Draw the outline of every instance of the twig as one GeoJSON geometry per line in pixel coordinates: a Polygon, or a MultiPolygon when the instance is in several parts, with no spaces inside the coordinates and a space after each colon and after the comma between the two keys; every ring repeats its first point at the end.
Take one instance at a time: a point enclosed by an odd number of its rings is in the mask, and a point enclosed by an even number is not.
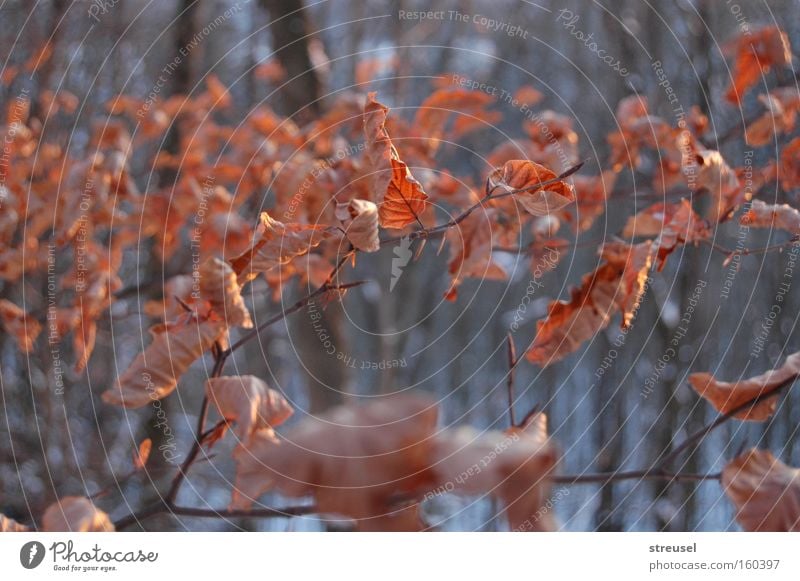
{"type": "Polygon", "coordinates": [[[741,250],[728,248],[718,244],[709,240],[702,240],[702,242],[710,247],[715,251],[725,254],[729,259],[737,255],[744,256],[767,253],[776,250],[783,249],[799,241],[800,241],[800,236],[793,236],[792,238],[782,243],[775,244],[764,247],[752,249],[745,249],[741,250]]]}
{"type": "Polygon", "coordinates": [[[515,345],[514,344],[512,335],[509,331],[507,335],[508,357],[508,363],[509,369],[507,379],[508,412],[509,416],[510,426],[515,427],[516,425],[514,407],[514,373],[517,362],[515,345]]]}
{"type": "Polygon", "coordinates": [[[605,483],[622,480],[639,480],[652,479],[676,481],[695,481],[716,480],[720,480],[720,473],[705,474],[685,473],[672,473],[660,470],[641,470],[637,471],[621,471],[605,473],[601,473],[577,475],[562,475],[553,477],[552,481],[555,483],[568,485],[594,483],[605,483]]]}
{"type": "Polygon", "coordinates": [[[350,289],[365,284],[367,281],[362,280],[338,285],[328,285],[324,284],[315,290],[299,300],[290,307],[278,313],[255,328],[249,331],[222,353],[223,360],[228,358],[231,353],[235,351],[259,334],[265,329],[274,324],[284,319],[289,315],[298,311],[319,296],[329,291],[342,290],[350,289]]]}
{"type": "Polygon", "coordinates": [[[114,523],[115,529],[119,531],[159,514],[167,514],[205,518],[288,518],[316,513],[318,509],[314,506],[293,506],[282,508],[266,508],[247,510],[215,509],[207,509],[178,506],[171,502],[156,502],[147,508],[118,520],[114,523]]]}

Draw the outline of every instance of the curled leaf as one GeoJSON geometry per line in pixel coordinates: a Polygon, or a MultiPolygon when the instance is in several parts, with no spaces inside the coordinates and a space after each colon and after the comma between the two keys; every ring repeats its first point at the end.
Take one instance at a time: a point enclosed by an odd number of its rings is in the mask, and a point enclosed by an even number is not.
{"type": "MultiPolygon", "coordinates": [[[[765,393],[769,393],[785,382],[800,375],[800,351],[789,356],[781,367],[768,371],[763,374],[747,379],[731,383],[718,380],[708,373],[695,373],[690,375],[688,380],[693,389],[702,397],[709,401],[719,412],[725,414],[765,393]]],[[[769,418],[775,411],[778,393],[760,401],[751,407],[737,413],[734,417],[742,420],[763,421],[769,418]]]]}
{"type": "Polygon", "coordinates": [[[527,353],[528,360],[539,365],[548,365],[579,349],[580,345],[608,325],[613,315],[618,311],[623,312],[622,322],[623,328],[630,325],[645,290],[653,255],[651,241],[632,246],[620,243],[606,244],[602,250],[602,255],[606,262],[595,271],[584,276],[581,286],[572,291],[570,300],[551,302],[547,318],[537,324],[537,333],[533,343],[527,353]]]}
{"type": "Polygon", "coordinates": [[[227,322],[229,327],[238,326],[245,328],[252,328],[253,324],[248,310],[241,295],[241,288],[233,268],[226,262],[217,258],[210,258],[203,263],[199,270],[201,296],[210,302],[212,308],[227,322]]]}
{"type": "Polygon", "coordinates": [[[38,321],[27,314],[19,307],[13,303],[5,299],[0,299],[0,323],[5,331],[15,339],[21,351],[28,354],[33,348],[33,344],[35,340],[41,332],[41,325],[38,321]]]}
{"type": "Polygon", "coordinates": [[[379,221],[382,228],[401,229],[417,221],[426,208],[428,198],[421,185],[413,176],[407,165],[401,160],[385,128],[385,122],[389,109],[377,101],[374,93],[369,93],[364,111],[364,129],[366,148],[366,158],[370,164],[369,168],[375,197],[379,210],[379,221]]]}
{"type": "Polygon", "coordinates": [[[736,519],[746,531],[800,532],[800,470],[789,467],[776,458],[768,451],[751,449],[730,462],[722,472],[721,482],[727,496],[737,508],[736,519]]]}
{"type": "Polygon", "coordinates": [[[23,525],[12,519],[0,513],[0,532],[26,532],[30,530],[27,526],[23,525]]]}
{"type": "Polygon", "coordinates": [[[768,26],[755,31],[749,30],[741,35],[732,43],[732,47],[735,52],[735,67],[731,85],[725,95],[727,100],[737,105],[748,90],[759,82],[764,74],[768,73],[773,66],[790,66],[792,62],[791,48],[787,34],[777,26],[768,26]]]}
{"type": "Polygon", "coordinates": [[[489,182],[492,189],[499,189],[506,193],[518,190],[527,190],[515,194],[515,198],[524,207],[526,211],[535,216],[545,216],[562,208],[575,200],[574,188],[565,181],[561,180],[539,187],[539,185],[557,178],[557,174],[551,170],[537,163],[526,160],[512,160],[505,163],[503,167],[495,169],[489,176],[489,182]]]}
{"type": "Polygon", "coordinates": [[[366,252],[377,252],[380,248],[378,217],[378,208],[374,203],[366,200],[354,199],[345,204],[338,204],[335,211],[336,218],[341,221],[347,238],[355,249],[366,252]]]}
{"type": "Polygon", "coordinates": [[[187,313],[173,322],[157,325],[151,328],[152,342],[131,364],[125,372],[118,378],[115,387],[104,392],[102,397],[105,402],[130,408],[139,408],[154,400],[162,399],[174,390],[181,376],[187,371],[191,364],[210,348],[226,329],[225,322],[214,319],[198,319],[193,313],[187,313]]]}
{"type": "Polygon", "coordinates": [[[504,280],[508,277],[506,271],[493,260],[492,247],[496,237],[491,224],[497,218],[496,210],[491,208],[482,213],[474,212],[445,234],[450,244],[450,259],[448,268],[452,278],[451,288],[447,298],[455,298],[455,290],[464,278],[477,278],[483,280],[504,280]]]}
{"type": "Polygon", "coordinates": [[[106,513],[96,508],[91,501],[83,497],[65,497],[52,504],[45,510],[42,520],[42,529],[47,532],[114,532],[114,526],[106,513]]]}
{"type": "Polygon", "coordinates": [[[144,468],[149,458],[152,448],[152,440],[149,438],[145,438],[140,444],[134,455],[134,466],[136,470],[140,470],[144,468]]]}
{"type": "MultiPolygon", "coordinates": [[[[740,183],[735,171],[731,169],[719,151],[695,148],[693,155],[684,155],[682,162],[683,171],[686,178],[688,187],[693,191],[704,189],[710,193],[714,201],[708,211],[708,217],[715,222],[725,221],[740,204],[748,199],[748,192],[740,183]]],[[[691,150],[691,147],[683,147],[684,150],[691,150]]]]}
{"type": "Polygon", "coordinates": [[[629,218],[623,231],[623,235],[627,238],[640,237],[655,237],[654,249],[657,253],[658,267],[662,269],[668,256],[681,244],[688,243],[694,243],[707,239],[710,235],[710,230],[707,222],[698,216],[687,199],[683,199],[679,202],[670,204],[657,203],[629,218]]]}
{"type": "Polygon", "coordinates": [[[235,434],[243,445],[258,431],[270,429],[283,423],[292,415],[293,409],[280,393],[268,387],[264,381],[251,375],[212,378],[206,381],[206,393],[209,400],[215,404],[224,419],[236,422],[235,434]]]}
{"type": "Polygon", "coordinates": [[[273,219],[266,211],[260,215],[260,223],[258,231],[252,246],[242,254],[230,261],[232,268],[242,282],[254,279],[260,273],[268,273],[279,266],[288,264],[294,258],[307,254],[325,240],[334,234],[335,229],[320,225],[312,225],[295,223],[285,224],[273,219]]]}
{"type": "Polygon", "coordinates": [[[800,236],[800,211],[786,204],[778,205],[779,204],[770,205],[760,200],[754,200],[749,210],[741,217],[741,224],[751,227],[762,228],[772,228],[785,230],[795,236],[800,236]]]}
{"type": "Polygon", "coordinates": [[[536,430],[529,431],[517,430],[507,433],[494,431],[480,432],[468,426],[444,431],[436,436],[434,454],[435,489],[470,495],[491,494],[501,499],[505,505],[510,528],[516,531],[551,531],[555,529],[555,521],[552,511],[545,512],[541,510],[546,503],[550,487],[550,476],[557,462],[557,454],[554,447],[536,430]]]}
{"type": "Polygon", "coordinates": [[[237,465],[236,484],[232,499],[232,507],[247,508],[261,493],[274,488],[291,497],[313,495],[320,512],[343,515],[354,519],[361,530],[396,530],[417,529],[420,525],[414,512],[402,511],[398,513],[393,507],[394,499],[419,488],[426,479],[432,437],[436,423],[436,407],[427,397],[404,395],[372,401],[364,406],[340,406],[317,418],[309,417],[290,429],[277,441],[269,429],[257,432],[247,446],[237,448],[234,455],[237,465]]]}

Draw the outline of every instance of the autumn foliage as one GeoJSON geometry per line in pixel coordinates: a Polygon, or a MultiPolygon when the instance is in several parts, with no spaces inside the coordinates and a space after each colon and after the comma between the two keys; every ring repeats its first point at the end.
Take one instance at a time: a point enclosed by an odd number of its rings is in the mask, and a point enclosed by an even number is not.
{"type": "MultiPolygon", "coordinates": [[[[114,384],[101,386],[95,404],[141,408],[181,390],[206,395],[195,449],[177,475],[162,511],[175,509],[175,496],[200,449],[233,437],[236,472],[229,510],[246,511],[267,491],[313,500],[314,512],[351,521],[361,530],[424,530],[419,503],[437,490],[497,499],[514,530],[554,530],[554,514],[540,511],[559,472],[559,451],[570,444],[549,437],[546,414],[540,411],[518,425],[481,432],[469,426],[442,428],[438,402],[423,393],[404,393],[358,405],[339,406],[318,417],[297,414],[283,393],[265,379],[225,367],[229,355],[275,321],[292,315],[293,291],[307,289],[297,304],[342,300],[359,281],[345,282],[347,267],[404,239],[413,243],[415,256],[444,249],[449,283],[445,298],[456,303],[465,280],[502,281],[509,277],[499,254],[531,255],[531,269],[543,253],[568,246],[569,235],[588,230],[624,193],[614,187],[621,172],[641,170],[649,153],[659,160],[650,180],[660,199],[631,215],[618,235],[597,244],[597,265],[559,298],[553,298],[512,365],[551,366],[578,352],[609,326],[632,327],[649,281],[684,247],[715,244],[719,224],[730,221],[780,232],[790,242],[800,237],[800,212],[789,205],[758,197],[764,185],[773,184],[787,194],[800,188],[800,136],[790,140],[800,105],[796,89],[782,86],[759,96],[764,111],[745,129],[744,138],[753,146],[772,144],[781,135],[788,140],[770,161],[753,169],[755,187],[744,187],[743,168],[733,166],[713,144],[707,121],[697,108],[683,127],[653,114],[646,99],[636,94],[617,104],[618,129],[606,137],[611,156],[605,168],[581,163],[582,143],[569,118],[548,109],[538,112],[547,132],[525,125],[526,137],[484,152],[488,165],[458,177],[438,162],[440,152],[500,119],[492,96],[440,82],[411,118],[390,110],[375,92],[341,94],[311,123],[299,125],[263,104],[233,126],[214,120],[232,104],[225,85],[210,76],[202,93],[148,103],[126,94],[112,98],[90,134],[88,153],[76,154],[48,137],[27,101],[10,102],[1,131],[10,147],[0,191],[0,279],[10,287],[38,273],[52,274],[58,294],[27,311],[18,300],[0,299],[0,325],[26,355],[50,335],[71,345],[73,367],[82,371],[91,363],[98,323],[130,290],[123,285],[136,250],[161,263],[190,265],[160,283],[161,292],[144,306],[152,324],[137,356],[120,367],[114,384]],[[131,152],[160,138],[174,126],[182,137],[177,151],[157,151],[151,165],[156,172],[174,172],[174,183],[142,189],[130,166],[131,152]],[[258,279],[270,290],[277,319],[254,315],[247,296],[258,279]],[[204,357],[210,373],[205,385],[184,385],[181,379],[190,366],[204,357]],[[467,479],[461,476],[484,461],[485,467],[467,479]],[[218,421],[214,429],[203,423],[207,413],[218,421]]],[[[738,522],[747,530],[800,530],[800,475],[764,450],[752,450],[730,460],[721,475],[721,485],[736,508],[738,522]]],[[[687,380],[698,396],[720,412],[745,421],[765,421],[774,413],[781,391],[800,375],[800,354],[794,353],[777,369],[746,379],[694,372],[687,380]]],[[[755,89],[763,73],[792,64],[787,35],[775,27],[730,43],[735,76],[725,98],[736,104],[755,89]]],[[[42,530],[113,530],[115,526],[98,500],[65,496],[36,517],[42,530]]],[[[133,451],[133,470],[146,472],[150,441],[133,451]]],[[[56,94],[49,104],[68,115],[75,109],[70,95],[56,94]]],[[[543,95],[529,86],[519,96],[534,108],[543,95]]],[[[26,527],[0,515],[2,531],[26,527]]]]}

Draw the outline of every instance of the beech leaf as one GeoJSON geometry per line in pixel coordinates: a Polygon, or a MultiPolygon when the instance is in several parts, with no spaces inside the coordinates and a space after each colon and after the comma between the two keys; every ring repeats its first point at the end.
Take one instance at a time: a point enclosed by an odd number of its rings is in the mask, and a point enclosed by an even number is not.
{"type": "Polygon", "coordinates": [[[575,195],[573,187],[563,180],[536,188],[540,184],[558,178],[556,173],[537,163],[526,160],[512,160],[505,163],[503,167],[495,169],[489,176],[489,183],[493,189],[499,189],[505,193],[526,188],[527,191],[517,193],[514,197],[524,207],[526,211],[535,216],[544,216],[557,211],[575,200],[575,195]]]}
{"type": "Polygon", "coordinates": [[[206,394],[209,400],[215,404],[224,419],[236,422],[235,432],[240,442],[244,445],[257,431],[270,429],[283,423],[293,414],[293,409],[282,394],[268,387],[264,381],[251,375],[210,378],[206,383],[206,394]]]}
{"type": "Polygon", "coordinates": [[[751,449],[730,462],[722,472],[721,482],[726,494],[737,509],[736,519],[746,531],[800,532],[800,470],[789,467],[773,456],[771,452],[757,449],[751,449]]]}
{"type": "Polygon", "coordinates": [[[42,529],[47,532],[114,532],[114,526],[107,514],[94,506],[90,500],[84,497],[65,497],[50,505],[45,511],[42,518],[42,529]]]}
{"type": "MultiPolygon", "coordinates": [[[[730,383],[718,380],[710,374],[705,372],[691,374],[688,379],[691,386],[699,395],[707,400],[721,413],[725,414],[765,393],[769,392],[785,382],[800,374],[800,352],[789,355],[783,365],[760,375],[750,378],[730,383]]],[[[775,411],[778,393],[758,402],[753,406],[737,413],[734,417],[742,420],[757,421],[763,421],[769,418],[775,411]]]]}
{"type": "Polygon", "coordinates": [[[346,203],[336,205],[335,216],[342,224],[345,230],[345,235],[355,249],[366,252],[377,252],[380,248],[378,214],[378,208],[374,203],[366,200],[353,199],[346,203]]]}

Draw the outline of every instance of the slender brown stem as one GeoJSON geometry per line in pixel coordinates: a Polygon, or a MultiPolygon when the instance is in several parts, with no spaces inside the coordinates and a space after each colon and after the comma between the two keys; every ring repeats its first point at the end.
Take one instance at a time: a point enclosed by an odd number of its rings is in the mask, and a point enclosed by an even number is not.
{"type": "Polygon", "coordinates": [[[514,373],[517,362],[516,351],[512,335],[510,331],[507,335],[508,357],[508,363],[509,369],[507,377],[507,390],[508,404],[507,402],[510,425],[512,428],[516,426],[514,407],[514,373]]]}
{"type": "Polygon", "coordinates": [[[728,248],[718,244],[709,240],[703,240],[702,242],[710,247],[715,251],[722,253],[729,257],[732,257],[736,255],[743,256],[768,253],[769,252],[783,249],[799,241],[800,237],[794,235],[792,238],[782,243],[775,244],[764,247],[752,249],[745,249],[741,250],[728,248]]]}
{"type": "Polygon", "coordinates": [[[721,475],[718,473],[706,474],[684,473],[673,473],[657,470],[640,470],[638,471],[619,471],[615,472],[573,475],[561,475],[553,477],[553,482],[559,484],[573,485],[577,484],[600,483],[602,484],[614,481],[625,480],[639,480],[652,479],[676,481],[694,481],[719,480],[721,475]]]}
{"type": "Polygon", "coordinates": [[[290,307],[284,310],[263,322],[257,327],[249,331],[222,353],[223,360],[228,358],[231,353],[235,351],[250,340],[257,336],[267,328],[301,309],[317,297],[328,291],[343,290],[351,289],[366,283],[366,281],[356,281],[339,285],[323,285],[299,300],[290,307]]]}

